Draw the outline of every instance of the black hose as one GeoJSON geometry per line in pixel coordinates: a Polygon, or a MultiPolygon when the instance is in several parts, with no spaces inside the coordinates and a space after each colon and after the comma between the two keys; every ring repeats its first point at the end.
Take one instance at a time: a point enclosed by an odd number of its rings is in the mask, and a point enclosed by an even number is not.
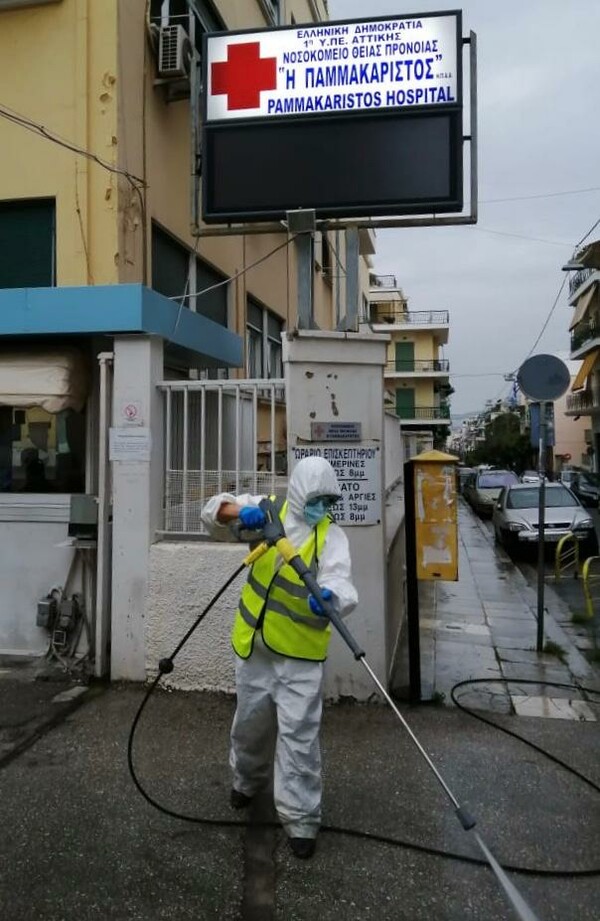
{"type": "MultiPolygon", "coordinates": [[[[170,657],[160,660],[158,674],[147,690],[135,716],[129,733],[127,755],[129,773],[135,786],[144,799],[154,808],[165,815],[190,823],[216,827],[260,827],[281,829],[279,823],[204,818],[180,813],[163,806],[146,791],[136,774],[133,762],[133,747],[135,734],[142,714],[150,698],[156,689],[163,675],[172,672],[175,657],[214,604],[244,569],[243,563],[219,590],[197,618],[178,645],[170,657]]],[[[600,793],[600,786],[568,764],[536,744],[511,731],[464,706],[455,698],[455,690],[473,684],[498,682],[542,685],[572,689],[587,694],[600,694],[600,691],[574,685],[551,682],[513,679],[495,679],[481,678],[459,682],[451,688],[450,696],[457,708],[492,727],[512,736],[569,772],[600,793]]],[[[452,851],[419,844],[410,840],[380,835],[356,829],[332,825],[322,825],[319,830],[323,833],[338,834],[407,849],[444,859],[458,861],[478,866],[489,867],[486,860],[452,851]]],[[[501,862],[505,870],[521,875],[550,878],[570,878],[593,877],[600,875],[600,867],[578,870],[551,870],[501,862]]]]}

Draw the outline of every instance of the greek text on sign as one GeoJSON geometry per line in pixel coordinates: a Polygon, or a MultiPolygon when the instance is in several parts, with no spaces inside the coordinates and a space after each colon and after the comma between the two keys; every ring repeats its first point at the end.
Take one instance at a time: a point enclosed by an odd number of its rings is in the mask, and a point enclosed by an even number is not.
{"type": "Polygon", "coordinates": [[[459,13],[453,13],[323,24],[255,32],[221,34],[207,37],[207,121],[256,118],[271,118],[312,113],[333,113],[422,106],[456,105],[460,103],[458,72],[459,13]]]}
{"type": "Polygon", "coordinates": [[[360,422],[311,422],[311,439],[318,441],[361,441],[362,426],[360,422]]]}
{"type": "Polygon", "coordinates": [[[332,517],[338,524],[346,526],[371,525],[381,523],[381,459],[379,446],[365,444],[350,446],[335,446],[327,444],[312,444],[308,446],[300,446],[290,447],[292,465],[307,457],[316,456],[325,458],[334,468],[341,490],[341,498],[331,510],[332,517]]]}

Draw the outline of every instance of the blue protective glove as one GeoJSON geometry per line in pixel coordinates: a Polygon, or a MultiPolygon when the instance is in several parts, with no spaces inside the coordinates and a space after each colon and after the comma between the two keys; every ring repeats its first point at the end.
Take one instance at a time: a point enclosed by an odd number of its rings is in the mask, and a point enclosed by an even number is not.
{"type": "MultiPolygon", "coordinates": [[[[316,615],[321,616],[327,616],[318,600],[311,594],[308,599],[311,612],[316,615]]],[[[332,599],[333,595],[332,591],[325,587],[321,587],[321,595],[325,601],[329,601],[332,599]]]]}
{"type": "Polygon", "coordinates": [[[266,517],[260,508],[249,506],[243,506],[239,513],[239,519],[244,528],[250,530],[256,530],[262,528],[266,522],[266,517]]]}

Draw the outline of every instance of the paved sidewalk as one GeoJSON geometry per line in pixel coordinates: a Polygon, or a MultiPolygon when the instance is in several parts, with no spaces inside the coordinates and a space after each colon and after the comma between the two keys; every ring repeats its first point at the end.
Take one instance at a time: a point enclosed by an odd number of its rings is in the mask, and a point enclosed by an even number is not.
{"type": "MultiPolygon", "coordinates": [[[[322,831],[314,859],[305,862],[292,858],[281,830],[190,824],[157,813],[138,795],[127,774],[126,753],[129,729],[144,689],[114,686],[88,699],[65,720],[0,769],[2,820],[0,827],[0,918],[11,921],[427,921],[513,921],[514,915],[488,868],[415,849],[411,844],[479,858],[472,833],[463,832],[443,792],[387,706],[349,704],[326,707],[323,724],[324,823],[404,841],[402,846],[322,831]]],[[[600,799],[597,792],[520,743],[452,708],[400,705],[401,711],[459,799],[478,818],[477,830],[502,862],[551,871],[594,869],[600,852],[600,799]]],[[[243,819],[229,808],[228,736],[234,701],[222,695],[158,692],[143,715],[134,753],[140,777],[152,795],[171,808],[217,822],[243,819]]],[[[597,921],[598,878],[510,875],[542,921],[597,921]]],[[[562,757],[599,784],[598,724],[498,716],[494,719],[562,757]]],[[[0,679],[0,705],[19,689],[0,679]]]]}
{"type": "Polygon", "coordinates": [[[585,696],[568,688],[548,687],[543,682],[583,686],[600,690],[600,670],[589,663],[578,646],[582,632],[571,624],[571,612],[549,583],[545,591],[545,637],[559,654],[537,653],[537,595],[503,549],[494,544],[493,536],[463,501],[459,508],[459,582],[420,583],[420,610],[423,696],[443,695],[446,703],[450,703],[450,691],[456,683],[471,679],[489,678],[491,683],[457,691],[460,701],[471,707],[500,713],[595,721],[595,708],[586,703],[585,696]],[[518,679],[539,682],[535,684],[519,684],[518,679]]]}

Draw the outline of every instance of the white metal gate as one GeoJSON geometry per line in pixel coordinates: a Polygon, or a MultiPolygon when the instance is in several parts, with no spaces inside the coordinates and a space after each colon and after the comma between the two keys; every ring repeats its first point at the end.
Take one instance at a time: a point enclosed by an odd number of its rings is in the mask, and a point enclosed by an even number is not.
{"type": "Polygon", "coordinates": [[[287,475],[285,381],[278,380],[236,380],[164,381],[159,386],[165,396],[164,535],[206,535],[201,519],[201,510],[207,499],[220,492],[263,494],[285,493],[287,475]]]}

